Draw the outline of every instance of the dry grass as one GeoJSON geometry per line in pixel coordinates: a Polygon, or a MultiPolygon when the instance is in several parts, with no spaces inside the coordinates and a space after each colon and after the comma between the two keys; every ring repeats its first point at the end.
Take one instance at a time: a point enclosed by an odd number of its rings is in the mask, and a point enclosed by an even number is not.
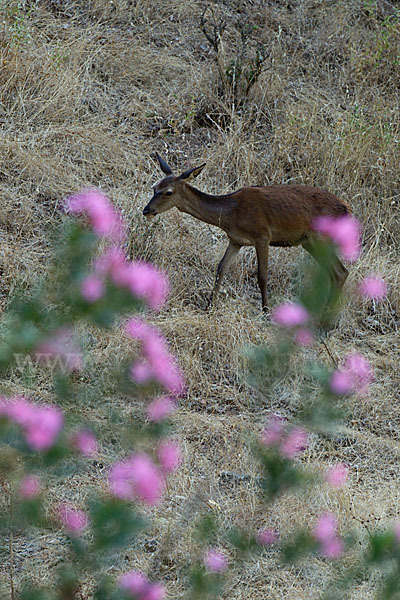
{"type": "MultiPolygon", "coordinates": [[[[114,572],[140,565],[165,582],[172,598],[182,597],[186,564],[198,555],[192,535],[193,516],[204,510],[214,511],[223,525],[235,523],[278,526],[283,534],[293,527],[310,523],[321,510],[330,509],[340,514],[344,528],[350,523],[361,540],[366,536],[364,521],[385,525],[398,518],[400,433],[399,374],[400,265],[399,170],[400,110],[398,93],[400,22],[387,0],[335,2],[272,2],[230,0],[212,5],[215,15],[228,23],[223,36],[226,65],[234,58],[239,36],[234,23],[246,21],[251,27],[250,55],[255,43],[263,44],[267,53],[263,73],[240,105],[234,107],[222,93],[215,57],[198,25],[204,7],[193,0],[137,1],[76,0],[2,1],[0,8],[0,201],[0,305],[3,310],[16,287],[28,290],[35,274],[45,269],[49,259],[49,233],[60,218],[60,201],[68,194],[90,184],[103,188],[124,213],[130,227],[129,253],[152,261],[168,272],[173,289],[166,309],[152,320],[164,331],[186,374],[189,389],[177,415],[176,430],[183,441],[185,464],[169,486],[166,503],[153,512],[154,527],[140,547],[129,549],[122,564],[111,568],[114,572]],[[343,309],[329,344],[338,357],[355,348],[367,355],[377,372],[369,397],[352,402],[352,419],[334,440],[314,439],[303,461],[317,470],[342,459],[350,464],[352,475],[346,490],[333,493],[320,486],[312,490],[305,505],[303,496],[288,495],[266,512],[257,500],[256,471],[248,450],[248,433],[258,431],[271,409],[288,416],[295,414],[298,399],[302,356],[298,357],[294,374],[264,394],[246,383],[243,347],[273,341],[273,327],[260,318],[253,252],[244,251],[231,269],[216,308],[209,313],[203,312],[216,263],[226,243],[222,232],[174,211],[149,224],[140,216],[153,184],[162,177],[151,154],[157,149],[178,171],[205,161],[209,164],[197,183],[201,189],[218,194],[246,184],[298,182],[326,187],[351,204],[364,225],[363,256],[351,270],[343,309]],[[389,284],[389,297],[381,305],[365,302],[351,294],[360,278],[371,271],[381,272],[389,284]]],[[[297,567],[283,568],[274,549],[234,568],[225,593],[225,598],[317,598],[331,567],[327,561],[315,560],[297,567]]],[[[111,409],[117,406],[128,416],[139,414],[140,404],[110,396],[108,403],[80,407],[84,417],[95,421],[104,433],[102,456],[87,476],[72,476],[63,484],[51,484],[54,494],[83,502],[86,486],[104,480],[104,469],[118,454],[107,424],[111,409]]],[[[58,538],[41,537],[37,541],[15,540],[15,570],[18,581],[31,572],[43,583],[62,550],[58,538]]],[[[272,250],[269,290],[272,304],[294,293],[293,277],[306,259],[299,250],[272,250]]],[[[126,356],[129,350],[120,333],[98,335],[92,346],[98,370],[107,379],[108,356],[126,356]]],[[[374,575],[348,596],[356,600],[372,598],[378,581],[374,575]]],[[[30,391],[36,398],[51,398],[51,388],[43,375],[38,375],[39,386],[30,391]]],[[[17,375],[3,385],[7,391],[27,391],[17,375]]],[[[307,354],[326,362],[322,347],[316,345],[307,354]]]]}

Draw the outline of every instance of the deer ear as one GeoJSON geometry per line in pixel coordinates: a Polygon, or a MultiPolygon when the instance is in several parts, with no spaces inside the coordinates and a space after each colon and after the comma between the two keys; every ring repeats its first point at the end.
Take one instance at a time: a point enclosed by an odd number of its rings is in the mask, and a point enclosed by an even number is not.
{"type": "Polygon", "coordinates": [[[198,176],[206,165],[206,163],[205,163],[201,165],[201,166],[193,168],[187,171],[186,171],[177,178],[186,182],[191,180],[198,176]]]}
{"type": "Polygon", "coordinates": [[[159,163],[161,170],[167,175],[171,175],[173,174],[172,170],[166,162],[166,161],[161,158],[158,153],[155,153],[155,155],[159,163]]]}

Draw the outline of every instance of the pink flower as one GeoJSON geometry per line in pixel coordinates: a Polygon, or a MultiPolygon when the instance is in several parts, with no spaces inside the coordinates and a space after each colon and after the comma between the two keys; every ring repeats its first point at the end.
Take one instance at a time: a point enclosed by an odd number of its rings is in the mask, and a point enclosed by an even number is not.
{"type": "Polygon", "coordinates": [[[107,248],[105,252],[94,261],[94,271],[96,276],[104,277],[110,275],[112,281],[117,285],[126,285],[126,281],[124,275],[126,269],[127,263],[126,257],[122,249],[118,246],[112,246],[107,248]]]}
{"type": "Polygon", "coordinates": [[[118,583],[120,588],[127,591],[131,594],[136,597],[145,592],[149,582],[146,576],[142,573],[138,571],[131,571],[124,574],[119,578],[118,583]]]}
{"type": "Polygon", "coordinates": [[[348,474],[348,467],[344,463],[340,463],[331,467],[326,471],[325,476],[327,483],[331,486],[335,488],[339,488],[343,486],[347,478],[348,474]]]}
{"type": "Polygon", "coordinates": [[[282,456],[289,459],[293,459],[299,454],[304,451],[308,444],[308,437],[307,432],[303,429],[299,427],[295,427],[290,431],[285,440],[281,443],[280,448],[280,452],[282,456]]]}
{"type": "Polygon", "coordinates": [[[91,431],[86,429],[82,429],[82,430],[75,432],[72,437],[72,443],[83,455],[88,457],[92,457],[96,456],[98,452],[97,441],[95,435],[91,431]]]}
{"type": "Polygon", "coordinates": [[[184,381],[183,376],[173,357],[168,350],[165,340],[155,328],[147,324],[138,318],[132,318],[125,324],[125,331],[128,336],[141,341],[144,355],[146,360],[138,363],[134,363],[132,370],[132,378],[139,383],[141,378],[142,382],[149,380],[151,376],[159,381],[170,393],[177,394],[182,393],[184,386],[184,381]]]}
{"type": "Polygon", "coordinates": [[[350,392],[352,388],[352,377],[350,373],[341,370],[337,370],[333,372],[330,381],[330,387],[331,391],[337,395],[344,395],[350,392]]]}
{"type": "Polygon", "coordinates": [[[153,422],[157,423],[164,420],[176,409],[176,405],[175,401],[171,398],[166,396],[162,396],[155,399],[147,406],[147,415],[149,420],[153,422]]]}
{"type": "Polygon", "coordinates": [[[133,295],[144,299],[152,309],[158,309],[164,304],[168,294],[169,286],[166,277],[152,265],[142,262],[134,262],[129,265],[128,272],[128,279],[127,284],[133,295]]]}
{"type": "Polygon", "coordinates": [[[0,400],[0,416],[4,416],[10,420],[23,427],[26,441],[33,450],[46,450],[52,446],[63,425],[63,415],[58,407],[46,406],[38,406],[21,397],[15,397],[10,399],[4,399],[0,400]]]}
{"type": "Polygon", "coordinates": [[[360,251],[360,241],[361,227],[359,221],[351,215],[346,215],[336,218],[325,216],[317,217],[313,224],[314,230],[331,238],[338,247],[342,257],[347,260],[353,262],[359,257],[360,251]]]}
{"type": "Polygon", "coordinates": [[[131,499],[136,497],[149,505],[157,504],[160,500],[164,488],[164,484],[162,476],[159,470],[150,458],[145,454],[134,454],[126,460],[115,463],[110,471],[109,479],[109,483],[112,493],[117,497],[123,499],[131,499]]]}
{"type": "Polygon", "coordinates": [[[204,558],[204,563],[206,567],[210,572],[219,573],[225,571],[228,565],[227,558],[219,551],[215,549],[210,549],[205,553],[204,558]]]}
{"type": "Polygon", "coordinates": [[[104,276],[109,275],[113,283],[117,286],[127,288],[135,298],[143,299],[153,310],[158,310],[165,302],[168,294],[169,286],[166,276],[151,264],[140,261],[128,262],[121,249],[117,247],[112,247],[102,256],[95,263],[95,270],[96,274],[104,276]]]}
{"type": "Polygon", "coordinates": [[[82,533],[84,529],[86,529],[88,525],[88,517],[84,511],[75,509],[68,504],[64,502],[59,508],[58,514],[60,520],[69,533],[74,535],[82,533]]]}
{"type": "Polygon", "coordinates": [[[160,583],[151,583],[144,574],[138,571],[131,571],[121,576],[118,583],[119,587],[123,590],[127,591],[136,600],[163,600],[165,597],[165,589],[160,583]]]}
{"type": "Polygon", "coordinates": [[[272,312],[272,319],[277,323],[285,327],[294,327],[302,325],[308,321],[309,315],[306,309],[301,305],[296,303],[286,302],[274,308],[272,312]]]}
{"type": "Polygon", "coordinates": [[[385,281],[380,277],[376,275],[372,275],[367,277],[361,282],[359,286],[359,290],[362,296],[369,299],[382,300],[387,294],[387,287],[385,281]]]}
{"type": "Polygon", "coordinates": [[[354,391],[361,395],[365,394],[369,385],[374,379],[374,373],[367,359],[366,359],[361,355],[357,353],[353,353],[347,357],[343,367],[344,371],[349,373],[352,379],[352,386],[354,391]]]}
{"type": "Polygon", "coordinates": [[[37,407],[23,397],[16,396],[9,399],[2,397],[0,400],[0,415],[19,425],[25,425],[31,420],[37,407]]]}
{"type": "Polygon", "coordinates": [[[337,558],[343,553],[344,545],[337,534],[337,518],[332,514],[325,511],[319,518],[313,532],[315,539],[320,543],[321,549],[321,553],[328,558],[337,558]]]}
{"type": "Polygon", "coordinates": [[[273,414],[269,419],[266,427],[262,433],[261,438],[262,443],[269,447],[277,445],[281,442],[284,434],[285,420],[278,415],[273,414]]]}
{"type": "Polygon", "coordinates": [[[311,346],[314,340],[314,337],[312,333],[309,329],[305,328],[300,328],[302,329],[297,329],[294,333],[293,339],[297,345],[306,347],[311,346]]]}
{"type": "Polygon", "coordinates": [[[86,214],[94,231],[97,235],[115,240],[121,240],[124,236],[124,227],[121,215],[115,209],[105,194],[95,189],[87,189],[67,199],[66,204],[67,212],[74,214],[86,214]]]}
{"type": "Polygon", "coordinates": [[[81,283],[80,289],[83,297],[87,302],[94,302],[101,298],[104,294],[105,290],[104,282],[94,275],[88,275],[81,283]]]}
{"type": "Polygon", "coordinates": [[[257,536],[257,540],[260,545],[265,546],[273,544],[278,540],[278,535],[276,531],[275,530],[267,529],[263,529],[258,532],[257,536]]]}
{"type": "Polygon", "coordinates": [[[78,371],[82,369],[83,365],[82,356],[80,351],[73,340],[73,332],[67,328],[62,328],[50,334],[52,335],[40,343],[35,350],[35,355],[38,359],[46,362],[46,366],[52,368],[55,366],[63,367],[70,371],[78,371]]]}
{"type": "Polygon", "coordinates": [[[363,356],[357,353],[352,353],[354,354],[348,355],[343,366],[338,370],[334,372],[331,378],[330,383],[331,390],[335,393],[339,395],[351,392],[357,393],[360,396],[365,395],[369,385],[374,379],[374,374],[370,364],[363,356]]]}
{"type": "Polygon", "coordinates": [[[337,525],[337,519],[333,514],[328,512],[324,512],[319,518],[313,532],[316,540],[320,542],[323,542],[331,538],[336,535],[337,525]]]}
{"type": "Polygon", "coordinates": [[[149,584],[145,594],[140,597],[140,600],[163,600],[165,597],[165,589],[163,585],[159,583],[152,583],[154,584],[149,584]]]}
{"type": "Polygon", "coordinates": [[[25,436],[27,444],[34,450],[47,450],[54,444],[55,440],[63,426],[63,415],[58,407],[45,406],[43,407],[37,407],[29,421],[25,425],[25,436]]]}
{"type": "Polygon", "coordinates": [[[344,546],[343,541],[337,537],[333,537],[321,543],[321,550],[322,554],[328,558],[332,558],[333,559],[337,558],[342,554],[344,550],[344,546]]]}
{"type": "Polygon", "coordinates": [[[19,492],[22,498],[27,499],[32,499],[38,496],[40,492],[41,487],[40,485],[40,481],[38,477],[33,475],[26,475],[21,481],[19,487],[19,492]]]}
{"type": "Polygon", "coordinates": [[[161,469],[164,474],[169,474],[175,471],[179,466],[181,462],[182,457],[180,448],[178,443],[171,440],[164,440],[159,446],[157,450],[157,455],[160,463],[161,469]]]}

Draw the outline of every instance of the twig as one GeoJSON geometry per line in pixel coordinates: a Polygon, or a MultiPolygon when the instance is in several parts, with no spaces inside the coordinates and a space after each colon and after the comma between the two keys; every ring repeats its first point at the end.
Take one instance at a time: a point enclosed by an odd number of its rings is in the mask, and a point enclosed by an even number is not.
{"type": "Polygon", "coordinates": [[[324,347],[326,351],[333,363],[336,369],[337,369],[338,365],[336,360],[333,355],[329,347],[326,342],[322,339],[320,339],[321,343],[324,347]]]}

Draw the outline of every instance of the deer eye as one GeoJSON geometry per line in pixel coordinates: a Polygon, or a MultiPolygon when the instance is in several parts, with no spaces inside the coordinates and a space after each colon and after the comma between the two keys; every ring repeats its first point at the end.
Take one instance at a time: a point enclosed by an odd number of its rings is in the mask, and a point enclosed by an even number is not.
{"type": "Polygon", "coordinates": [[[169,189],[167,191],[166,189],[165,195],[169,196],[172,195],[173,191],[174,190],[169,189]]]}

